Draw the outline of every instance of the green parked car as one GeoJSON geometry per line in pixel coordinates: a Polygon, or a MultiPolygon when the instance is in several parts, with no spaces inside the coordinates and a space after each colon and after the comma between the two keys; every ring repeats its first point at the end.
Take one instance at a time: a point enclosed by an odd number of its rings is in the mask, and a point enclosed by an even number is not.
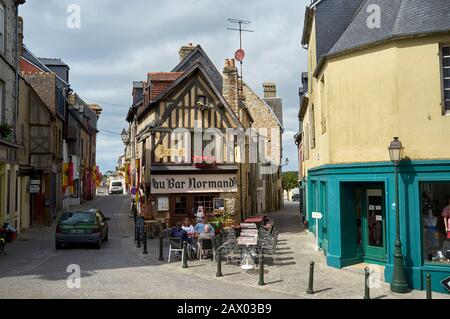
{"type": "Polygon", "coordinates": [[[63,212],[56,227],[55,240],[55,249],[61,249],[64,244],[77,243],[83,243],[94,244],[96,249],[100,249],[102,242],[108,240],[108,230],[109,232],[108,222],[110,218],[105,217],[101,211],[97,209],[92,209],[84,211],[63,212]]]}

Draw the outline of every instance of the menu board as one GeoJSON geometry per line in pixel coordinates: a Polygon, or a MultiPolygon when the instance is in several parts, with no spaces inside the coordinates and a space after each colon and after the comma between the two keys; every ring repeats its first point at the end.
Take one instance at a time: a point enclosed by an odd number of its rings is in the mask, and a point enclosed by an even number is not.
{"type": "Polygon", "coordinates": [[[169,211],[169,197],[167,196],[159,196],[158,199],[158,212],[164,212],[169,211]]]}
{"type": "Polygon", "coordinates": [[[217,214],[223,213],[225,209],[225,202],[223,198],[214,198],[213,201],[214,208],[214,212],[217,214]]]}

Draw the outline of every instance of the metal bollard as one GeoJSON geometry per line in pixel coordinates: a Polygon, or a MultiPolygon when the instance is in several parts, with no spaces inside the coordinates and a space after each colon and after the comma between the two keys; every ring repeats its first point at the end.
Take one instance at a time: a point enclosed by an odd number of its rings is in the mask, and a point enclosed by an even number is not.
{"type": "Polygon", "coordinates": [[[431,281],[431,275],[428,273],[426,276],[426,299],[432,299],[431,281]]]}
{"type": "Polygon", "coordinates": [[[222,272],[221,261],[222,253],[221,255],[221,251],[219,248],[216,255],[217,261],[217,268],[216,277],[221,277],[223,276],[222,272]]]}
{"type": "Polygon", "coordinates": [[[185,240],[183,243],[182,263],[182,268],[188,268],[187,259],[187,253],[188,255],[187,248],[187,243],[185,240]]]}
{"type": "Polygon", "coordinates": [[[261,247],[261,251],[259,255],[259,280],[258,284],[259,286],[263,286],[265,285],[264,280],[264,255],[261,247]]]}
{"type": "Polygon", "coordinates": [[[134,222],[134,242],[136,245],[137,241],[137,237],[138,229],[136,216],[135,215],[134,222]]]}
{"type": "Polygon", "coordinates": [[[143,254],[148,254],[147,245],[147,231],[144,230],[143,237],[143,244],[144,242],[143,249],[143,254]]]}
{"type": "Polygon", "coordinates": [[[160,234],[159,239],[159,261],[164,261],[163,252],[163,236],[164,235],[160,234]]]}
{"type": "Polygon", "coordinates": [[[312,260],[310,263],[309,277],[309,281],[308,288],[306,293],[309,294],[313,294],[315,293],[313,289],[313,285],[314,267],[314,263],[312,260]]]}
{"type": "Polygon", "coordinates": [[[141,248],[141,229],[139,225],[137,227],[137,248],[141,248]]]}
{"type": "Polygon", "coordinates": [[[371,299],[370,296],[369,279],[370,276],[369,269],[368,267],[365,267],[365,291],[363,300],[364,299],[371,299]]]}

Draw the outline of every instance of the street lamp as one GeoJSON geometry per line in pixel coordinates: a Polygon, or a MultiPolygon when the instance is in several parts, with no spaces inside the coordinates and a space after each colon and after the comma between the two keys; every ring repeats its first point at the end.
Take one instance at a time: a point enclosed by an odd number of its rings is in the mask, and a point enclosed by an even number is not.
{"type": "Polygon", "coordinates": [[[126,144],[128,138],[128,134],[126,130],[124,128],[121,133],[121,137],[124,144],[126,144]]]}
{"type": "Polygon", "coordinates": [[[396,234],[394,256],[394,266],[392,279],[390,284],[390,288],[392,292],[397,293],[408,293],[408,284],[406,280],[402,250],[401,246],[402,246],[400,238],[400,229],[399,206],[399,187],[398,183],[399,167],[399,163],[402,157],[403,147],[397,136],[391,143],[388,148],[391,161],[394,163],[395,171],[395,197],[396,219],[396,234]]]}
{"type": "Polygon", "coordinates": [[[282,167],[290,165],[288,164],[290,163],[288,158],[286,158],[285,161],[285,163],[281,165],[282,167]]]}

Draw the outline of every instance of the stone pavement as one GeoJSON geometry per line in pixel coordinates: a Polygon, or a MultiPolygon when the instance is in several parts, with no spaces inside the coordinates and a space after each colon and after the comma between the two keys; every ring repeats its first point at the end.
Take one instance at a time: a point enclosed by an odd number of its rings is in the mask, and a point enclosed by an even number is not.
{"type": "MultiPolygon", "coordinates": [[[[222,263],[222,272],[224,276],[220,278],[215,277],[216,273],[216,263],[209,260],[189,261],[189,269],[181,269],[181,261],[166,263],[161,267],[169,269],[176,273],[181,273],[207,280],[215,280],[217,284],[228,283],[238,286],[252,287],[257,291],[270,291],[284,293],[289,298],[317,298],[360,299],[364,297],[364,264],[338,269],[327,266],[324,254],[314,250],[315,243],[313,234],[303,230],[300,223],[299,208],[298,203],[287,203],[282,211],[270,214],[280,232],[279,238],[278,261],[275,265],[268,256],[265,263],[265,286],[258,286],[259,273],[258,269],[250,270],[242,270],[239,266],[222,263]],[[315,295],[305,294],[308,286],[309,266],[310,261],[315,261],[314,285],[315,295]]],[[[395,294],[390,292],[388,283],[383,282],[382,267],[372,266],[375,272],[370,279],[376,288],[370,290],[371,298],[406,299],[425,299],[425,291],[413,291],[405,295],[395,294]]],[[[449,298],[448,295],[433,293],[433,298],[449,298]]],[[[167,250],[164,255],[167,261],[167,250]]]]}
{"type": "MultiPolygon", "coordinates": [[[[22,233],[17,240],[6,247],[7,253],[0,256],[0,298],[46,299],[59,298],[77,299],[92,298],[141,298],[148,299],[171,298],[211,298],[215,299],[228,298],[254,298],[258,299],[271,298],[286,298],[286,294],[270,291],[255,291],[250,287],[243,287],[235,292],[235,285],[224,283],[218,286],[215,281],[204,280],[199,282],[183,273],[175,273],[162,267],[155,253],[157,246],[149,250],[150,254],[143,258],[142,249],[138,250],[134,245],[133,222],[129,217],[129,196],[103,196],[82,205],[83,209],[95,207],[101,209],[105,215],[111,218],[109,240],[103,244],[100,250],[84,245],[74,246],[55,251],[54,242],[55,224],[51,227],[34,227],[22,233]],[[78,265],[81,273],[80,288],[69,289],[67,281],[72,272],[66,270],[69,265],[78,265]]],[[[155,240],[148,243],[156,243],[155,240]]]]}
{"type": "MultiPolygon", "coordinates": [[[[164,240],[164,262],[158,261],[159,253],[159,239],[148,240],[148,255],[142,255],[142,248],[138,249],[133,243],[134,235],[133,221],[128,217],[129,209],[129,199],[125,196],[105,196],[84,204],[83,208],[96,207],[102,209],[106,216],[111,217],[109,241],[98,250],[87,247],[74,247],[56,251],[54,247],[54,226],[50,227],[37,227],[22,233],[17,241],[6,246],[7,254],[0,257],[0,286],[8,289],[0,289],[0,298],[180,298],[246,299],[283,298],[348,298],[361,299],[364,293],[363,265],[345,268],[341,270],[327,267],[322,253],[314,251],[314,237],[301,228],[297,203],[287,203],[284,210],[271,214],[280,232],[278,255],[278,263],[274,265],[268,257],[265,263],[265,286],[258,286],[258,270],[245,271],[237,266],[222,263],[223,278],[216,278],[216,264],[208,260],[189,261],[189,269],[182,269],[180,260],[167,264],[168,241],[164,240]],[[78,264],[81,269],[81,289],[67,289],[66,282],[68,275],[66,268],[69,264],[78,264]],[[317,293],[313,295],[307,295],[309,261],[315,261],[316,265],[314,289],[317,293]]],[[[371,290],[371,298],[425,298],[425,291],[414,291],[405,295],[395,295],[390,292],[388,284],[380,282],[380,288],[371,290]]],[[[433,294],[433,298],[448,298],[448,295],[433,294]]]]}

